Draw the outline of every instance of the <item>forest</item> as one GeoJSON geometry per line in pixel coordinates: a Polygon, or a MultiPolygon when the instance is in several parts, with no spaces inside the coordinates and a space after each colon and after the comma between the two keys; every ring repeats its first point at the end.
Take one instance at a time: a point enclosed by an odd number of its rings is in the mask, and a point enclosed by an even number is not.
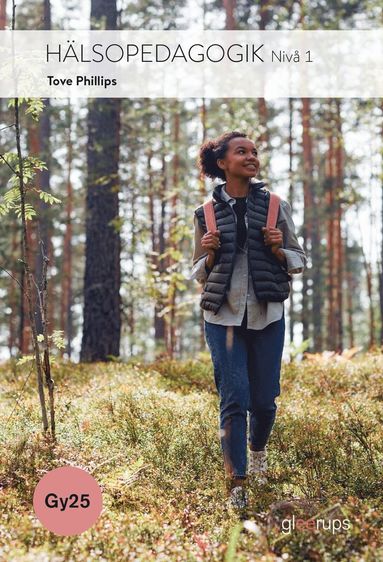
{"type": "MultiPolygon", "coordinates": [[[[61,331],[65,340],[62,356],[81,361],[106,360],[111,357],[151,359],[162,353],[182,359],[204,349],[197,283],[189,280],[193,241],[193,210],[211,194],[213,183],[202,179],[197,164],[198,149],[204,139],[214,137],[226,130],[244,130],[259,146],[261,167],[259,178],[291,204],[298,235],[310,264],[293,282],[288,305],[289,342],[311,353],[380,346],[383,338],[382,239],[382,105],[380,99],[204,99],[106,99],[44,100],[36,115],[21,111],[21,143],[24,154],[36,159],[47,168],[32,167],[33,187],[55,196],[61,203],[49,204],[30,189],[28,195],[36,213],[26,223],[31,270],[37,282],[42,277],[43,255],[48,258],[48,333],[61,331]]],[[[198,8],[205,28],[248,29],[343,29],[379,27],[380,10],[375,3],[360,1],[347,3],[295,2],[260,2],[258,6],[243,2],[205,2],[198,8]]],[[[25,279],[20,257],[21,221],[15,220],[15,213],[6,206],[2,208],[1,264],[2,324],[0,344],[2,358],[31,353],[31,330],[23,294],[25,279]]],[[[191,19],[187,2],[162,3],[129,2],[119,10],[115,2],[92,2],[89,24],[94,30],[105,24],[107,29],[184,29],[191,19]]],[[[56,12],[49,2],[23,2],[17,7],[15,29],[65,29],[83,19],[70,4],[56,12]]],[[[15,150],[13,111],[6,100],[1,100],[1,180],[3,197],[12,174],[3,159],[15,150]]],[[[36,318],[41,329],[40,309],[34,297],[36,318]]],[[[8,25],[3,0],[1,26],[8,25]]]]}
{"type": "MultiPolygon", "coordinates": [[[[101,98],[0,99],[0,377],[1,383],[0,560],[221,560],[230,561],[383,560],[382,515],[383,283],[383,102],[381,98],[253,98],[125,99],[101,98]],[[197,163],[200,144],[227,131],[243,131],[256,143],[260,162],[259,179],[290,204],[298,239],[308,259],[307,267],[292,279],[290,295],[286,303],[286,342],[278,420],[270,442],[270,479],[266,488],[250,487],[250,512],[246,522],[227,515],[222,506],[222,462],[217,433],[218,400],[204,333],[203,312],[199,306],[201,289],[191,278],[194,236],[193,211],[210,197],[215,183],[203,177],[197,163]],[[32,499],[37,482],[48,471],[63,465],[77,466],[95,475],[103,490],[104,510],[95,526],[79,536],[60,538],[44,528],[33,514],[32,499]],[[311,532],[281,533],[281,519],[290,516],[350,520],[349,533],[311,532]]],[[[0,30],[130,30],[250,30],[379,29],[383,22],[383,8],[374,0],[285,0],[171,0],[92,0],[80,4],[67,0],[0,0],[0,30]]]]}

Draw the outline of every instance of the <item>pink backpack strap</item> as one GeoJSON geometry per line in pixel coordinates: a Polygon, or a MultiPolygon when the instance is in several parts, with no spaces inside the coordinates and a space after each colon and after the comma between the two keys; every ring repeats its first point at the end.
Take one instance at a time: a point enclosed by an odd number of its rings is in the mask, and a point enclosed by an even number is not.
{"type": "MultiPolygon", "coordinates": [[[[270,192],[270,199],[267,219],[266,226],[275,228],[277,223],[280,201],[280,197],[276,193],[270,192]]],[[[203,204],[204,214],[206,226],[208,231],[215,232],[217,229],[214,210],[212,198],[203,204]]]]}
{"type": "Polygon", "coordinates": [[[276,227],[278,215],[279,211],[280,197],[275,193],[270,192],[270,198],[266,226],[269,227],[274,228],[276,227]]]}
{"type": "Polygon", "coordinates": [[[217,230],[216,224],[215,213],[214,214],[213,200],[211,199],[206,202],[203,205],[204,214],[207,231],[214,232],[217,230]]]}

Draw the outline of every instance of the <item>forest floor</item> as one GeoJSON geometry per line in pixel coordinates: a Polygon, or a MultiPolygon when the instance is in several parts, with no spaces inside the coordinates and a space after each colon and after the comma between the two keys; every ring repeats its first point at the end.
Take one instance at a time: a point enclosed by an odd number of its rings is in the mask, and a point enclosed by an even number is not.
{"type": "Polygon", "coordinates": [[[10,362],[0,366],[1,394],[0,432],[1,453],[0,482],[0,560],[41,561],[82,560],[191,561],[338,561],[383,560],[383,407],[383,355],[377,351],[350,359],[320,358],[282,365],[282,393],[278,400],[278,416],[269,444],[270,477],[267,486],[249,484],[250,505],[244,522],[226,507],[226,492],[218,433],[218,399],[215,391],[210,358],[205,354],[186,362],[160,361],[153,365],[115,363],[78,365],[59,361],[54,368],[57,405],[57,444],[52,448],[42,436],[35,379],[27,364],[16,366],[10,362]],[[104,507],[95,525],[80,535],[63,538],[46,530],[36,518],[32,505],[34,489],[47,470],[72,464],[92,472],[102,489],[104,507]],[[302,519],[306,528],[287,529],[285,520],[302,519]],[[310,517],[315,521],[315,530],[305,523],[310,517]]]}

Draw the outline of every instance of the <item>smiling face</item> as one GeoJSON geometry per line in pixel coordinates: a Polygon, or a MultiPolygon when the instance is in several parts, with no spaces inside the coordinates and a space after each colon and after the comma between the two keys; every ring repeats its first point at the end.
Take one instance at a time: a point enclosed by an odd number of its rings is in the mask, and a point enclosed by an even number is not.
{"type": "Polygon", "coordinates": [[[224,158],[217,160],[217,165],[225,172],[226,180],[231,177],[242,178],[250,178],[256,176],[259,170],[260,164],[257,155],[257,150],[253,141],[246,138],[237,137],[230,140],[228,144],[228,148],[224,158]]]}

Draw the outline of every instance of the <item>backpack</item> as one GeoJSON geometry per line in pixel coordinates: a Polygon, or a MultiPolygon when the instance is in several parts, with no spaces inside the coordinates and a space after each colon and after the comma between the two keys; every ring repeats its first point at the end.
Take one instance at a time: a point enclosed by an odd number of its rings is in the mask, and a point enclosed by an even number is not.
{"type": "MultiPolygon", "coordinates": [[[[280,197],[276,193],[270,192],[270,199],[267,218],[266,227],[270,227],[275,228],[276,226],[279,208],[280,197]]],[[[205,219],[206,226],[208,231],[214,232],[217,230],[214,209],[213,205],[213,201],[214,200],[210,199],[203,204],[204,215],[205,219]]]]}

